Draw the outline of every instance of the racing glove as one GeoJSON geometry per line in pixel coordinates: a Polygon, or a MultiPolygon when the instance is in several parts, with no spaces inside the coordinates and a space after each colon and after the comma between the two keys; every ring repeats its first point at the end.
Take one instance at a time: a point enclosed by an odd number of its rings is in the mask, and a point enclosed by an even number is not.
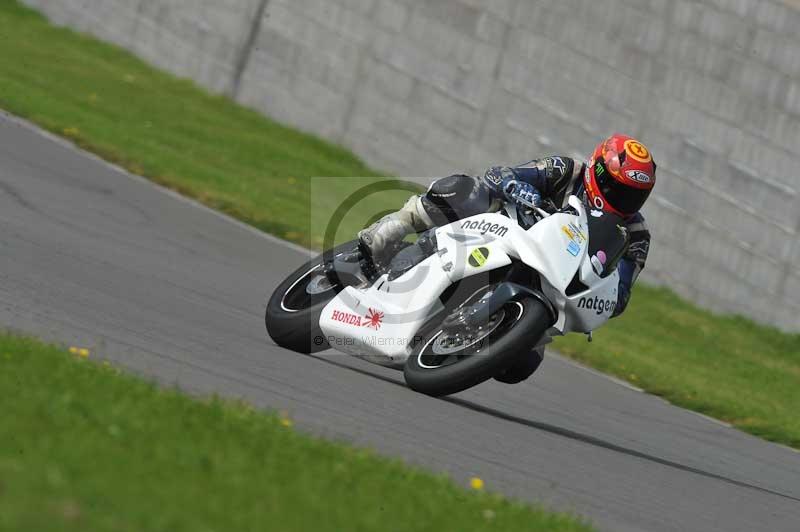
{"type": "Polygon", "coordinates": [[[541,195],[537,189],[531,184],[522,180],[516,172],[510,167],[491,167],[486,172],[484,176],[484,183],[493,191],[495,196],[504,198],[510,201],[514,201],[533,206],[539,206],[541,202],[541,195]]]}
{"type": "Polygon", "coordinates": [[[541,195],[537,189],[532,185],[523,181],[511,180],[504,185],[503,191],[506,197],[510,200],[518,202],[531,207],[538,207],[541,203],[541,195]]]}

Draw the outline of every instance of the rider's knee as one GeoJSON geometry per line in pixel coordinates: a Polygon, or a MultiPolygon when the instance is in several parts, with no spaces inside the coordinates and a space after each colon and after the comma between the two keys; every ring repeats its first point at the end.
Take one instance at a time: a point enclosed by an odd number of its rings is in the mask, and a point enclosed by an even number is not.
{"type": "Polygon", "coordinates": [[[479,181],[467,175],[457,174],[435,180],[431,185],[428,190],[420,199],[425,212],[436,225],[442,225],[453,222],[462,218],[486,212],[490,209],[491,201],[490,193],[479,181]]]}

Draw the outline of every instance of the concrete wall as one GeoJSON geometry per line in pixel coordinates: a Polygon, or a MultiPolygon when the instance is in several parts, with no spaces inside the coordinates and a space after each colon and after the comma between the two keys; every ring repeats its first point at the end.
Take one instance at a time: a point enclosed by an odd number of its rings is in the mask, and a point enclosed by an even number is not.
{"type": "Polygon", "coordinates": [[[466,170],[477,172],[494,163],[515,163],[550,152],[584,157],[600,138],[615,130],[639,136],[650,148],[659,164],[659,182],[646,213],[655,238],[645,278],[669,284],[681,294],[709,308],[740,313],[800,331],[800,214],[796,168],[800,141],[800,11],[778,0],[221,0],[25,0],[58,23],[86,31],[130,49],[153,64],[191,78],[275,118],[349,146],[373,165],[405,175],[439,175],[466,170]]]}

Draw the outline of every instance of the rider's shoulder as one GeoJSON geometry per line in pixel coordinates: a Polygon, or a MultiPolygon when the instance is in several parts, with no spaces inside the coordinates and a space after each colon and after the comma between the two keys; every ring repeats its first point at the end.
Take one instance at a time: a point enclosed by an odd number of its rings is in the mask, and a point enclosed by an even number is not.
{"type": "Polygon", "coordinates": [[[574,173],[574,169],[582,164],[571,157],[559,155],[548,155],[539,158],[533,159],[523,164],[517,166],[516,168],[535,168],[547,178],[560,178],[564,176],[570,176],[574,173]]]}

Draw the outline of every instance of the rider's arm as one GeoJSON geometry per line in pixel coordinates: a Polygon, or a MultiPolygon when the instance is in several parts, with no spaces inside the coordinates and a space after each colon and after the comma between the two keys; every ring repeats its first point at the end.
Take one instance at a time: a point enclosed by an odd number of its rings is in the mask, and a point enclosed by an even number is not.
{"type": "Polygon", "coordinates": [[[485,184],[500,198],[503,193],[503,183],[512,180],[522,181],[530,184],[540,192],[543,197],[552,199],[555,203],[560,205],[572,186],[576,174],[581,171],[582,165],[571,158],[565,157],[545,157],[517,166],[495,166],[488,169],[485,174],[484,179],[485,184]]]}
{"type": "Polygon", "coordinates": [[[620,261],[617,268],[619,275],[618,300],[612,317],[618,316],[625,310],[630,298],[632,287],[645,265],[650,246],[650,235],[643,217],[638,213],[626,224],[631,238],[629,247],[625,255],[620,261]]]}

